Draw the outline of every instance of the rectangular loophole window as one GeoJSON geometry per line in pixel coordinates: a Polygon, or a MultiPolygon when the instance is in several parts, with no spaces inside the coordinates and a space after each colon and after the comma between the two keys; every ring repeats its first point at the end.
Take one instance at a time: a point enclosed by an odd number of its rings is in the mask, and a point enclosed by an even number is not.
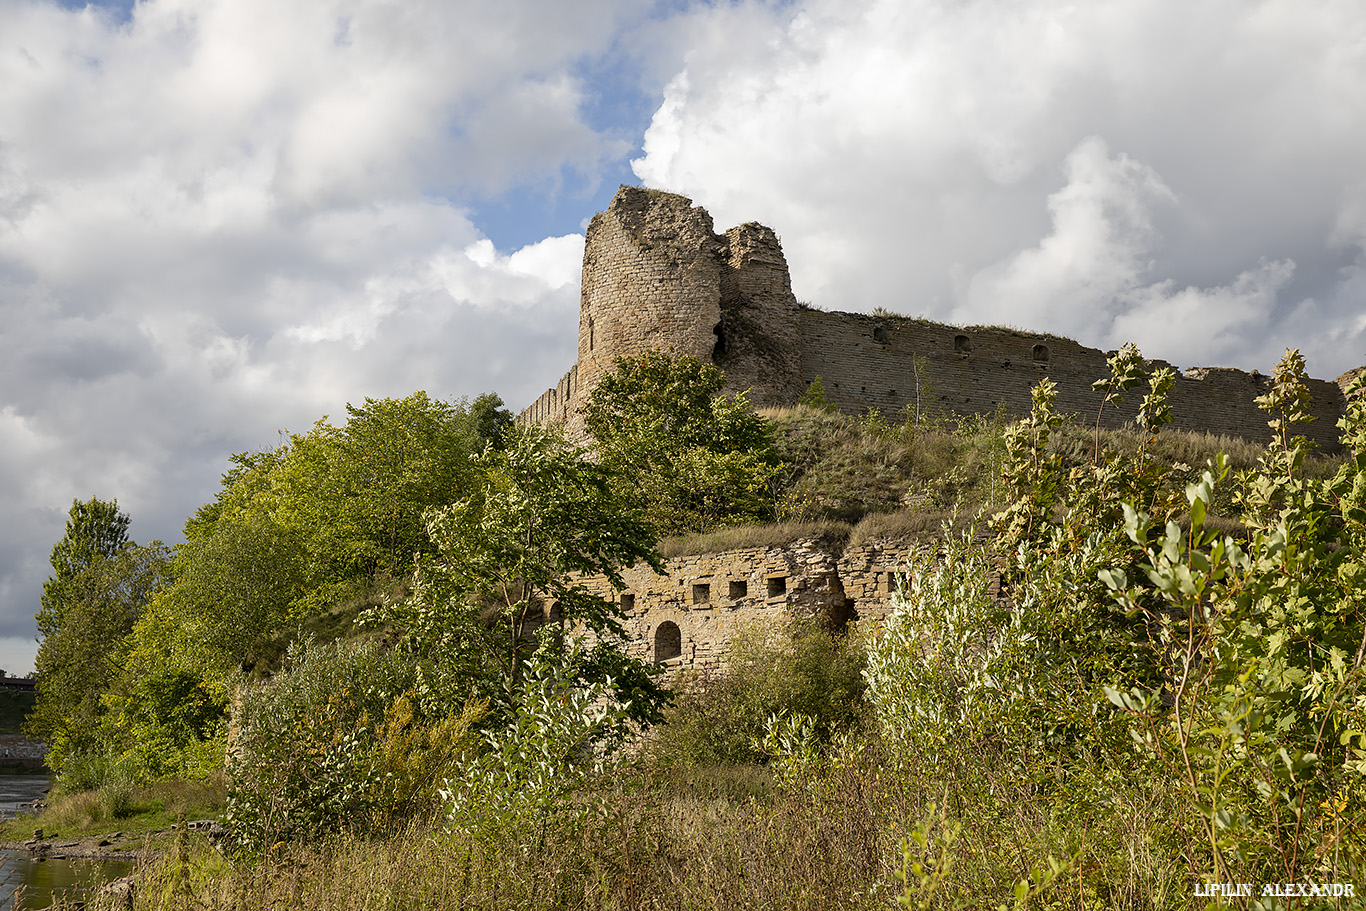
{"type": "Polygon", "coordinates": [[[632,593],[622,593],[620,597],[620,605],[622,610],[626,612],[634,610],[635,606],[635,595],[632,593]]]}
{"type": "Polygon", "coordinates": [[[732,599],[739,599],[747,596],[747,581],[731,581],[729,584],[729,597],[732,599]]]}
{"type": "Polygon", "coordinates": [[[707,603],[710,599],[710,587],[709,583],[694,583],[692,587],[692,603],[696,604],[707,603]]]}
{"type": "Polygon", "coordinates": [[[785,595],[787,581],[786,577],[774,577],[767,580],[768,597],[776,597],[785,595]]]}

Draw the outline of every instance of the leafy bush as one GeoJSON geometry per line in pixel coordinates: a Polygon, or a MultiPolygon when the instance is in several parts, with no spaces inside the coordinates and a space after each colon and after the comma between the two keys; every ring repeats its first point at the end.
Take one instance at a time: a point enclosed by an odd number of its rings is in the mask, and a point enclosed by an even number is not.
{"type": "Polygon", "coordinates": [[[1366,389],[1359,380],[1347,389],[1349,408],[1339,424],[1352,457],[1328,481],[1305,476],[1305,440],[1294,435],[1295,425],[1306,419],[1303,358],[1289,351],[1278,367],[1272,389],[1258,401],[1269,412],[1275,437],[1256,469],[1240,476],[1241,500],[1249,534],[1244,543],[1204,527],[1208,508],[1229,473],[1221,458],[1185,489],[1189,521],[1158,523],[1134,504],[1124,504],[1124,527],[1140,563],[1133,570],[1107,569],[1101,575],[1120,604],[1147,622],[1150,645],[1167,664],[1167,679],[1159,686],[1109,689],[1109,699],[1134,720],[1134,737],[1169,768],[1203,818],[1212,876],[1226,876],[1234,863],[1253,864],[1266,875],[1290,881],[1312,872],[1339,880],[1359,871],[1366,844],[1360,837],[1366,781],[1366,562],[1366,389]]]}
{"type": "Polygon", "coordinates": [[[757,622],[739,627],[729,640],[724,673],[689,683],[666,715],[667,720],[651,747],[654,758],[663,765],[704,765],[716,763],[762,761],[767,755],[761,745],[770,726],[770,716],[804,716],[811,721],[815,736],[825,742],[837,731],[849,729],[861,719],[863,708],[863,646],[853,637],[834,635],[805,617],[779,624],[757,622]]]}
{"type": "Polygon", "coordinates": [[[273,681],[244,690],[236,716],[237,730],[228,750],[228,768],[232,779],[227,820],[237,841],[250,850],[260,850],[280,841],[323,834],[346,828],[364,830],[414,806],[414,796],[425,788],[434,793],[436,780],[473,741],[468,727],[479,715],[475,708],[454,716],[433,711],[421,718],[415,691],[420,682],[416,666],[397,651],[385,651],[371,643],[317,645],[308,642],[290,648],[287,671],[273,681]]]}
{"type": "Polygon", "coordinates": [[[745,395],[723,396],[724,373],[691,357],[672,358],[655,350],[638,357],[617,359],[613,371],[599,380],[582,414],[602,465],[613,472],[623,500],[636,506],[659,535],[701,531],[720,526],[768,521],[773,518],[773,500],[770,483],[780,468],[769,424],[753,412],[745,395]]]}
{"type": "Polygon", "coordinates": [[[538,839],[544,837],[547,827],[574,826],[590,808],[575,792],[614,761],[625,729],[626,707],[613,699],[610,684],[581,682],[573,670],[578,650],[572,646],[563,658],[542,648],[527,660],[513,694],[514,711],[506,724],[484,732],[484,750],[469,760],[440,790],[450,827],[480,840],[500,841],[518,833],[535,833],[538,839]]]}

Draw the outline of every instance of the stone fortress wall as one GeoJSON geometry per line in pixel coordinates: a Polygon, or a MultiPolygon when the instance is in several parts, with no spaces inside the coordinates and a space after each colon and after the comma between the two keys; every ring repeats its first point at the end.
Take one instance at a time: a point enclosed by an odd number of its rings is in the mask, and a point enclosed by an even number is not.
{"type": "MultiPolygon", "coordinates": [[[[1094,419],[1100,399],[1090,383],[1108,375],[1107,353],[1061,337],[1002,328],[954,327],[916,318],[822,311],[800,305],[793,295],[782,247],[772,229],[751,222],[717,235],[709,215],[683,195],[623,186],[606,211],[594,216],[586,233],[577,365],[518,417],[523,422],[562,423],[573,438],[585,436],[579,409],[616,359],[657,349],[714,363],[725,370],[728,391],[748,391],[755,406],[791,404],[820,376],[829,401],[848,414],[877,408],[890,416],[908,406],[957,413],[1028,413],[1032,387],[1046,375],[1058,385],[1057,409],[1094,419]]],[[[602,596],[623,599],[630,652],[673,668],[716,670],[732,632],[741,621],[799,615],[821,618],[836,629],[855,617],[881,619],[914,542],[888,541],[852,546],[816,541],[675,558],[660,577],[643,564],[625,572],[626,590],[618,593],[602,578],[586,580],[602,596]]],[[[1179,372],[1170,399],[1175,428],[1267,441],[1271,433],[1254,400],[1269,388],[1270,377],[1228,368],[1193,368],[1179,372]]],[[[1342,388],[1355,370],[1336,382],[1310,381],[1315,420],[1303,432],[1327,451],[1338,449],[1336,424],[1344,406],[1342,388]]],[[[1132,420],[1143,395],[1131,393],[1121,409],[1106,408],[1102,424],[1115,428],[1132,420]]],[[[1150,369],[1170,364],[1150,360],[1150,369]]]]}
{"type": "Polygon", "coordinates": [[[857,619],[886,620],[899,574],[904,573],[913,550],[923,543],[907,540],[874,540],[847,547],[842,540],[807,538],[784,544],[674,557],[667,561],[665,574],[657,575],[643,563],[623,572],[624,589],[617,592],[603,575],[584,579],[589,590],[606,599],[620,601],[625,617],[625,647],[628,654],[664,666],[670,673],[687,670],[706,674],[720,669],[732,634],[746,623],[779,621],[794,616],[808,618],[838,632],[857,619]]]}
{"type": "MultiPolygon", "coordinates": [[[[792,404],[817,376],[821,378],[829,400],[847,414],[877,408],[890,416],[908,406],[960,414],[991,413],[1002,407],[1015,416],[1029,412],[1031,388],[1046,375],[1058,385],[1058,410],[1094,418],[1100,400],[1090,383],[1108,374],[1107,353],[1058,336],[992,327],[954,327],[916,318],[824,311],[801,306],[792,294],[787,265],[776,233],[753,222],[716,234],[710,216],[684,196],[623,186],[605,212],[596,215],[588,227],[583,265],[578,360],[562,379],[522,413],[520,420],[538,423],[562,422],[573,437],[583,437],[580,409],[600,377],[611,370],[616,358],[658,349],[716,364],[726,371],[728,391],[748,391],[755,406],[792,404]]],[[[1170,398],[1175,428],[1261,440],[1270,439],[1265,416],[1253,401],[1268,388],[1270,377],[1230,368],[1192,368],[1179,372],[1170,398]]],[[[1303,432],[1327,451],[1338,448],[1336,424],[1344,405],[1340,383],[1311,380],[1314,420],[1303,432]]],[[[1120,409],[1107,408],[1101,419],[1109,427],[1132,421],[1142,396],[1132,393],[1120,409]]],[[[1149,368],[1172,365],[1154,359],[1149,368]]]]}

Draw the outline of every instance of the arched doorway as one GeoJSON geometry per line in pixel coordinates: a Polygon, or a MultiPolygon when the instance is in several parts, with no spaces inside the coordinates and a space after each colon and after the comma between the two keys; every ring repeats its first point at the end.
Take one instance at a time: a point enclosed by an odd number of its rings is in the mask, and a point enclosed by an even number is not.
{"type": "Polygon", "coordinates": [[[682,654],[682,642],[681,631],[678,625],[672,621],[665,621],[656,628],[654,639],[654,663],[662,663],[670,659],[678,657],[682,654]]]}

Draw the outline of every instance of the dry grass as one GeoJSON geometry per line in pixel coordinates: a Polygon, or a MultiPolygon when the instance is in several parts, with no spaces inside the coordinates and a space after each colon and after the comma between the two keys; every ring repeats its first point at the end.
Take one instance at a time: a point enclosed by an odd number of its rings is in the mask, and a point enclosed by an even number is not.
{"type": "Polygon", "coordinates": [[[72,794],[53,796],[37,815],[23,817],[0,827],[0,840],[23,840],[30,836],[34,829],[41,828],[51,837],[75,837],[108,833],[113,829],[136,832],[164,829],[179,821],[216,817],[222,813],[226,804],[227,783],[222,772],[201,781],[169,780],[136,787],[107,787],[72,794]]]}
{"type": "Polygon", "coordinates": [[[283,846],[266,862],[228,861],[206,845],[184,844],[144,875],[138,908],[183,909],[291,908],[306,911],[361,911],[365,909],[652,909],[656,911],[780,909],[859,911],[894,907],[904,888],[895,875],[904,863],[901,845],[918,823],[926,827],[930,854],[952,860],[948,880],[934,895],[912,888],[907,896],[914,908],[997,907],[1032,866],[1054,857],[1068,866],[1037,907],[1060,909],[1161,909],[1193,906],[1184,840],[1191,838],[1168,791],[1116,783],[1103,801],[1073,802],[1067,790],[1011,781],[987,755],[941,771],[917,765],[914,757],[888,757],[875,742],[844,749],[819,771],[761,797],[732,797],[727,784],[712,785],[724,769],[693,768],[666,780],[641,774],[621,776],[604,791],[580,796],[599,808],[578,825],[555,819],[480,841],[417,827],[380,840],[344,837],[316,844],[283,846]]]}
{"type": "Polygon", "coordinates": [[[875,540],[911,540],[928,542],[942,540],[946,527],[953,532],[963,532],[973,525],[975,514],[969,515],[948,510],[926,510],[906,509],[893,512],[869,514],[857,524],[850,535],[849,544],[853,546],[875,540]]]}
{"type": "Polygon", "coordinates": [[[659,551],[667,558],[714,553],[745,548],[784,547],[803,540],[816,540],[840,547],[849,537],[851,529],[847,523],[832,521],[794,521],[762,526],[744,526],[725,528],[710,532],[672,537],[659,542],[659,551]]]}

